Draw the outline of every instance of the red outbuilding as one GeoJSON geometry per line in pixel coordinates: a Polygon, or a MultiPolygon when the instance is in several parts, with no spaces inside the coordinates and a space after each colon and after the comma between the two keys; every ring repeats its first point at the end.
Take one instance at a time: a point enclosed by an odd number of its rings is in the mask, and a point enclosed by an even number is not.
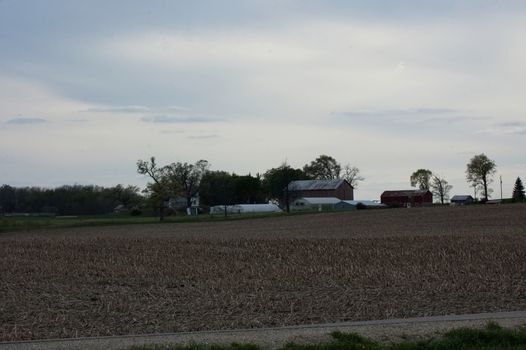
{"type": "Polygon", "coordinates": [[[432,205],[433,201],[433,197],[432,193],[428,190],[401,190],[397,191],[386,191],[382,193],[381,198],[381,203],[392,206],[408,207],[432,205]]]}

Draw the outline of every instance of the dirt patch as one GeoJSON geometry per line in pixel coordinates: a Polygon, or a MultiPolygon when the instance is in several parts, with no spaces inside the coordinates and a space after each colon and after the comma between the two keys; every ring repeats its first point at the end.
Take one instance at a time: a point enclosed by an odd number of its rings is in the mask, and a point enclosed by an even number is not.
{"type": "Polygon", "coordinates": [[[83,228],[4,234],[0,238],[0,340],[11,340],[228,329],[436,315],[519,310],[526,310],[526,205],[508,205],[491,207],[437,208],[363,211],[229,222],[83,228]]]}

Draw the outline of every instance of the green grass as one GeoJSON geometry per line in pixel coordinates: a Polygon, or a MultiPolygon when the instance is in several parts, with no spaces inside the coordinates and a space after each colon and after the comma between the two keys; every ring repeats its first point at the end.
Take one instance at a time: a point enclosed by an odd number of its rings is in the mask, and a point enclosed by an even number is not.
{"type": "Polygon", "coordinates": [[[30,216],[6,217],[0,217],[0,232],[27,230],[32,230],[46,228],[73,227],[82,226],[93,226],[110,225],[129,224],[152,223],[158,221],[158,218],[148,217],[138,217],[115,215],[106,215],[102,216],[79,216],[57,217],[34,217],[30,216]]]}
{"type": "Polygon", "coordinates": [[[228,214],[227,218],[222,215],[217,215],[211,216],[207,214],[202,214],[198,216],[189,216],[185,215],[167,216],[162,223],[159,221],[159,217],[147,216],[133,216],[121,214],[112,214],[92,216],[75,216],[53,217],[31,216],[0,217],[0,233],[3,232],[44,229],[45,228],[60,228],[90,226],[105,226],[118,225],[141,224],[187,223],[242,220],[283,216],[290,216],[310,214],[318,214],[318,212],[293,212],[289,213],[264,213],[242,214],[228,214]]]}
{"type": "MultiPolygon", "coordinates": [[[[332,333],[332,341],[322,344],[300,345],[292,343],[287,344],[280,350],[513,350],[526,349],[526,327],[514,329],[505,329],[494,322],[489,322],[485,328],[481,329],[461,328],[450,331],[439,337],[416,341],[407,340],[402,342],[389,344],[379,343],[356,334],[336,332],[332,333]]],[[[173,346],[152,346],[134,347],[129,350],[258,350],[262,348],[252,344],[233,344],[229,346],[215,346],[195,344],[183,347],[173,346]]]]}

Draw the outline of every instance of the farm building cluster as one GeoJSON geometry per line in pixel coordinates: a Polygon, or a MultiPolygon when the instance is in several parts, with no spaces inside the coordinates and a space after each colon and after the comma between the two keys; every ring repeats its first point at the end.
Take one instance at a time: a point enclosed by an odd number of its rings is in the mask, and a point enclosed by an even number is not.
{"type": "Polygon", "coordinates": [[[340,179],[335,179],[331,180],[308,180],[292,181],[288,186],[289,199],[291,203],[290,209],[298,211],[303,210],[314,210],[318,211],[331,210],[354,210],[360,208],[385,207],[385,205],[374,201],[366,200],[354,200],[354,188],[346,180],[340,179]]]}
{"type": "MultiPolygon", "coordinates": [[[[433,202],[433,194],[428,190],[389,190],[382,193],[379,201],[373,200],[354,200],[354,187],[347,181],[343,179],[330,179],[326,180],[300,180],[290,182],[286,188],[284,197],[281,203],[221,205],[210,207],[210,214],[237,214],[282,212],[288,203],[291,211],[346,211],[359,209],[397,207],[414,207],[431,206],[433,202]]],[[[465,205],[473,203],[473,197],[466,195],[452,197],[451,201],[452,205],[465,205]]]]}

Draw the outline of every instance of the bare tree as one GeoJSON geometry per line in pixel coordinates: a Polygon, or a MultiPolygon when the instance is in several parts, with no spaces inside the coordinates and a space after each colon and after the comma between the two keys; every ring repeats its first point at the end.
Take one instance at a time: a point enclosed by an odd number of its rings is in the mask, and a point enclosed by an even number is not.
{"type": "Polygon", "coordinates": [[[434,195],[439,197],[440,199],[441,204],[445,204],[445,200],[449,200],[449,194],[453,186],[449,184],[446,180],[438,175],[433,175],[430,185],[430,188],[433,194],[434,195]]]}
{"type": "Polygon", "coordinates": [[[356,189],[357,188],[360,181],[364,181],[366,179],[359,174],[360,172],[359,168],[349,165],[351,164],[346,164],[343,170],[343,179],[345,179],[352,187],[356,189]]]}

